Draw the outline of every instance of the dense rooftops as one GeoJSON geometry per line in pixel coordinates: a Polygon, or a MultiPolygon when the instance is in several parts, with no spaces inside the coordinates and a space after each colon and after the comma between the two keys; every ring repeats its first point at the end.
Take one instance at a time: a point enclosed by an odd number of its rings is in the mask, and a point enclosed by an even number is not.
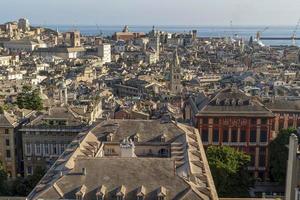
{"type": "Polygon", "coordinates": [[[197,114],[198,116],[209,115],[224,116],[222,115],[231,116],[241,116],[243,115],[251,117],[252,116],[259,116],[272,117],[273,115],[271,111],[269,110],[256,100],[252,99],[239,90],[234,88],[227,88],[222,90],[213,97],[208,104],[201,109],[197,114]]]}
{"type": "MultiPolygon", "coordinates": [[[[213,200],[218,199],[217,194],[212,179],[201,141],[196,129],[175,122],[163,123],[157,120],[153,121],[135,120],[107,120],[97,125],[90,131],[84,133],[80,133],[68,147],[28,197],[28,199],[76,199],[80,194],[83,199],[96,199],[100,195],[104,195],[106,199],[115,199],[122,194],[127,199],[137,199],[138,195],[144,195],[144,200],[157,199],[161,195],[165,200],[174,199],[209,199],[213,200]],[[136,153],[138,157],[124,157],[123,154],[112,156],[107,155],[105,150],[106,146],[118,148],[123,148],[120,144],[126,142],[124,139],[132,141],[131,137],[138,135],[141,139],[135,143],[140,150],[136,153]],[[143,157],[143,153],[139,152],[143,147],[145,149],[153,147],[153,141],[170,150],[170,154],[166,157],[149,156],[143,157]],[[166,139],[156,141],[155,138],[164,136],[166,139]],[[107,140],[107,135],[112,135],[113,140],[107,140]]],[[[131,148],[130,144],[127,148],[131,148]]]]}

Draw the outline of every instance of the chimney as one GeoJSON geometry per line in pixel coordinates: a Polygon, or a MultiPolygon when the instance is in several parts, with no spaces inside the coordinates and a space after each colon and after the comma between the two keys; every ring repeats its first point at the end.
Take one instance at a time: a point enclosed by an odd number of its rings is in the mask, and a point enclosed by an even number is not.
{"type": "Polygon", "coordinates": [[[87,171],[86,172],[86,168],[82,168],[82,175],[86,175],[87,171]]]}

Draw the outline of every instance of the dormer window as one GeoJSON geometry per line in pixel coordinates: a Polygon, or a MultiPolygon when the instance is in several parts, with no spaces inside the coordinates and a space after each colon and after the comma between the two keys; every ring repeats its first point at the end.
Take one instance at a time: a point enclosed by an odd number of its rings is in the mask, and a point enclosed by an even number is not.
{"type": "Polygon", "coordinates": [[[125,200],[125,197],[126,189],[124,185],[122,185],[117,191],[116,198],[117,196],[117,200],[125,200]]]}
{"type": "Polygon", "coordinates": [[[229,99],[225,99],[225,105],[230,105],[230,100],[229,99]]]}
{"type": "Polygon", "coordinates": [[[96,194],[96,199],[99,200],[104,200],[105,195],[106,191],[106,188],[103,184],[98,190],[96,194]]]}
{"type": "Polygon", "coordinates": [[[216,99],[216,105],[220,105],[221,102],[220,99],[216,99]]]}
{"type": "Polygon", "coordinates": [[[239,106],[243,105],[243,100],[241,99],[238,100],[238,105],[241,105],[239,106]]]}
{"type": "Polygon", "coordinates": [[[138,188],[137,193],[137,200],[144,200],[145,198],[146,190],[144,186],[142,186],[138,188]]]}
{"type": "Polygon", "coordinates": [[[160,138],[161,142],[165,143],[166,141],[166,135],[164,134],[160,136],[162,137],[160,138]]]}
{"type": "Polygon", "coordinates": [[[113,139],[113,135],[114,134],[110,133],[108,134],[106,140],[107,138],[107,141],[111,142],[113,139]]]}
{"type": "Polygon", "coordinates": [[[82,185],[76,193],[75,196],[76,194],[76,200],[83,200],[86,192],[86,186],[84,185],[82,185]]]}
{"type": "Polygon", "coordinates": [[[161,186],[158,190],[157,196],[157,200],[168,200],[166,199],[167,195],[167,189],[165,187],[161,186]]]}
{"type": "Polygon", "coordinates": [[[234,99],[232,99],[231,103],[234,107],[236,104],[236,100],[234,99]]]}
{"type": "Polygon", "coordinates": [[[139,142],[140,138],[139,134],[137,134],[139,133],[135,134],[134,139],[135,144],[136,143],[139,142]]]}

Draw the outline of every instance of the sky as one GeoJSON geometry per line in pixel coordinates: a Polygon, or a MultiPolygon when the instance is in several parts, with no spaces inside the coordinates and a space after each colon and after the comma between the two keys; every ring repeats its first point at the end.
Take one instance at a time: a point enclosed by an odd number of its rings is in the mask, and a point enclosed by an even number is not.
{"type": "Polygon", "coordinates": [[[194,25],[229,26],[231,20],[233,25],[251,25],[274,26],[290,25],[295,26],[300,16],[300,0],[0,0],[0,23],[16,20],[21,17],[25,17],[29,19],[31,24],[46,25],[120,25],[126,24],[131,25],[194,25]]]}

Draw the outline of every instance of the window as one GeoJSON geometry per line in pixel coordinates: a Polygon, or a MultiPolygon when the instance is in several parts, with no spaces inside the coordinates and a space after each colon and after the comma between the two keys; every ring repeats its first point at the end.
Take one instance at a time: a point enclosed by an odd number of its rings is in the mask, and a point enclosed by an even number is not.
{"type": "Polygon", "coordinates": [[[203,118],[202,120],[203,124],[208,124],[208,118],[203,118]]]}
{"type": "Polygon", "coordinates": [[[203,142],[208,142],[208,131],[209,130],[206,129],[202,130],[202,132],[201,137],[203,142]]]}
{"type": "Polygon", "coordinates": [[[29,175],[33,174],[32,167],[33,166],[28,166],[27,169],[27,174],[29,175]]]}
{"type": "Polygon", "coordinates": [[[49,144],[44,144],[44,153],[45,155],[49,155],[49,144]]]}
{"type": "Polygon", "coordinates": [[[259,167],[265,167],[266,163],[266,148],[264,147],[260,147],[259,150],[259,167]]]}
{"type": "Polygon", "coordinates": [[[55,144],[53,144],[53,154],[56,155],[57,153],[57,145],[55,144]]]}
{"type": "Polygon", "coordinates": [[[104,200],[104,195],[102,194],[98,195],[97,196],[97,200],[104,200]]]}
{"type": "Polygon", "coordinates": [[[219,118],[214,118],[213,121],[214,124],[219,124],[219,118]]]}
{"type": "Polygon", "coordinates": [[[41,155],[41,145],[39,144],[35,144],[35,154],[37,155],[41,155]]]}
{"type": "Polygon", "coordinates": [[[228,135],[228,130],[226,129],[227,130],[223,130],[223,142],[225,142],[223,143],[228,142],[229,134],[228,135]]]}
{"type": "Polygon", "coordinates": [[[12,172],[11,171],[7,171],[7,175],[10,179],[12,176],[12,172]]]}
{"type": "Polygon", "coordinates": [[[267,124],[268,119],[266,118],[262,118],[261,120],[261,124],[267,124]]]}
{"type": "Polygon", "coordinates": [[[10,150],[6,150],[6,156],[7,158],[11,158],[11,151],[10,150]]]}
{"type": "Polygon", "coordinates": [[[168,157],[168,150],[163,148],[164,149],[160,149],[158,152],[159,156],[164,157],[168,157]]]}
{"type": "Polygon", "coordinates": [[[9,129],[5,129],[5,134],[9,134],[9,129]]]}
{"type": "Polygon", "coordinates": [[[256,141],[256,129],[251,129],[250,132],[250,142],[255,143],[256,141]]]}
{"type": "Polygon", "coordinates": [[[240,133],[240,142],[246,142],[246,130],[241,130],[240,133]]]}
{"type": "Polygon", "coordinates": [[[219,142],[219,130],[218,129],[214,129],[213,132],[213,142],[219,142]]]}
{"type": "Polygon", "coordinates": [[[59,152],[63,153],[65,149],[65,144],[60,144],[61,150],[60,148],[61,151],[59,152]]]}
{"type": "Polygon", "coordinates": [[[237,134],[237,130],[232,130],[231,133],[231,142],[237,142],[237,137],[238,139],[237,134]]]}
{"type": "Polygon", "coordinates": [[[296,128],[300,127],[300,120],[298,118],[297,123],[297,124],[296,128]]]}
{"type": "Polygon", "coordinates": [[[64,126],[66,125],[66,121],[64,119],[63,121],[59,121],[58,124],[64,126]]]}
{"type": "Polygon", "coordinates": [[[32,151],[31,153],[31,144],[27,144],[29,143],[25,144],[25,154],[27,155],[31,155],[32,151]]]}
{"type": "Polygon", "coordinates": [[[250,161],[250,165],[251,167],[255,166],[255,160],[256,148],[254,147],[250,147],[249,150],[249,154],[251,158],[250,161]]]}
{"type": "Polygon", "coordinates": [[[117,198],[117,200],[124,200],[124,196],[122,195],[118,195],[117,198]]]}
{"type": "Polygon", "coordinates": [[[257,123],[257,119],[256,118],[252,118],[251,120],[251,124],[256,125],[257,123]]]}
{"type": "Polygon", "coordinates": [[[288,127],[293,127],[293,120],[288,120],[288,127]]]}
{"type": "Polygon", "coordinates": [[[261,130],[260,137],[260,142],[265,142],[263,143],[267,142],[267,131],[265,130],[261,130]]]}
{"type": "Polygon", "coordinates": [[[76,194],[76,200],[83,200],[83,195],[81,194],[76,194]]]}
{"type": "Polygon", "coordinates": [[[263,181],[265,176],[264,174],[266,173],[262,172],[259,172],[258,174],[258,178],[259,177],[261,181],[263,181]]]}
{"type": "Polygon", "coordinates": [[[6,139],[6,146],[10,146],[10,140],[8,139],[6,139]]]}
{"type": "Polygon", "coordinates": [[[284,128],[284,120],[279,120],[279,130],[280,130],[284,128]]]}

